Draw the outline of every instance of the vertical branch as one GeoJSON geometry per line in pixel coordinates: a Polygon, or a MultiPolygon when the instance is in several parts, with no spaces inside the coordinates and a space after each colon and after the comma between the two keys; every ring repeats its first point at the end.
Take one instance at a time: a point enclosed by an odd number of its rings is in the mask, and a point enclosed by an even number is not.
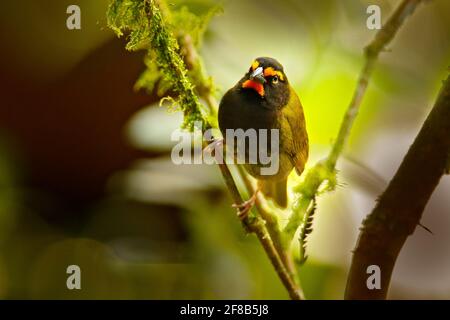
{"type": "Polygon", "coordinates": [[[408,236],[413,233],[420,220],[424,209],[433,191],[439,182],[441,177],[445,172],[450,150],[450,75],[445,82],[434,106],[394,177],[385,191],[381,196],[376,206],[372,212],[364,221],[354,253],[347,284],[345,299],[385,299],[387,294],[392,273],[398,255],[408,236]],[[381,289],[369,290],[366,283],[368,276],[366,272],[369,265],[378,265],[381,271],[381,289]]]}

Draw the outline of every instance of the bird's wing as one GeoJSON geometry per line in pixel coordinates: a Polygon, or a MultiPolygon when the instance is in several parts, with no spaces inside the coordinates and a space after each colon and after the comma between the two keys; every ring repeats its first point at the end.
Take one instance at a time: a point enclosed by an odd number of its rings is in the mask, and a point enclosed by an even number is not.
{"type": "Polygon", "coordinates": [[[308,136],[307,136],[305,120],[302,106],[298,97],[294,90],[291,88],[289,103],[282,109],[283,121],[286,124],[282,124],[282,135],[281,140],[283,143],[282,149],[289,155],[298,175],[300,175],[303,171],[308,157],[308,136]]]}

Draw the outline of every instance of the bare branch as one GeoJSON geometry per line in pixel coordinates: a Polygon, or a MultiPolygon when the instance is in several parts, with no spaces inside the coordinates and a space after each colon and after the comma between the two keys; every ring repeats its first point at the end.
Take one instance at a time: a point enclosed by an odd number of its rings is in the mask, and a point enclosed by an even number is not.
{"type": "MultiPolygon", "coordinates": [[[[283,244],[283,238],[281,232],[278,216],[276,214],[265,207],[265,202],[264,197],[260,194],[258,194],[255,203],[255,207],[263,220],[265,221],[268,232],[277,251],[285,267],[289,273],[292,279],[296,280],[297,283],[301,291],[301,287],[299,284],[300,280],[298,278],[297,272],[289,250],[286,249],[283,244]]],[[[250,194],[254,194],[255,190],[247,174],[242,167],[243,166],[238,166],[240,176],[244,183],[249,193],[250,194]]]]}
{"type": "Polygon", "coordinates": [[[354,254],[348,279],[345,297],[347,299],[385,299],[387,294],[392,273],[397,257],[407,238],[420,223],[422,213],[433,191],[438,184],[441,177],[445,172],[450,146],[450,75],[445,82],[434,106],[394,177],[385,191],[381,196],[376,206],[370,215],[364,220],[357,245],[354,254]],[[376,265],[380,267],[381,273],[381,290],[369,290],[366,284],[367,276],[367,267],[371,265],[376,265]]]}
{"type": "MultiPolygon", "coordinates": [[[[249,214],[243,218],[242,223],[249,232],[255,233],[276,271],[283,284],[288,291],[290,298],[296,300],[300,300],[304,299],[302,291],[293,280],[286,269],[271,239],[265,226],[265,222],[257,215],[249,214]]],[[[234,202],[238,204],[243,203],[243,200],[235,183],[231,173],[225,163],[219,164],[222,175],[234,202]]]]}

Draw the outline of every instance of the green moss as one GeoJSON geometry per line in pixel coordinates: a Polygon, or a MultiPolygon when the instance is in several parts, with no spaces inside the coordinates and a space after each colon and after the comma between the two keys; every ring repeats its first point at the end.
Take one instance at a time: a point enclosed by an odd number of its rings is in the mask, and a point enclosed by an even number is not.
{"type": "Polygon", "coordinates": [[[162,0],[112,0],[108,8],[107,17],[108,26],[119,36],[123,36],[126,31],[128,39],[126,49],[132,51],[145,49],[149,51],[145,61],[147,68],[139,78],[135,87],[152,92],[156,89],[158,94],[162,96],[173,92],[173,106],[177,106],[184,114],[184,120],[183,127],[192,130],[195,121],[201,121],[207,125],[207,116],[204,108],[200,103],[195,87],[199,88],[201,95],[213,93],[214,87],[205,74],[203,70],[201,59],[196,57],[189,71],[185,62],[187,53],[180,49],[178,39],[191,39],[193,47],[198,47],[211,17],[219,10],[215,6],[203,16],[196,16],[184,7],[172,13],[162,0]]]}

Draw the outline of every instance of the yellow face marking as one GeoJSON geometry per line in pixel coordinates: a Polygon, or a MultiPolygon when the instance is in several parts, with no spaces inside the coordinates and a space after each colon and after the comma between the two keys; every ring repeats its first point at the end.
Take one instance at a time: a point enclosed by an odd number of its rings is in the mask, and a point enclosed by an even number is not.
{"type": "Polygon", "coordinates": [[[265,77],[272,76],[278,76],[280,80],[284,81],[284,76],[282,72],[281,71],[277,71],[275,70],[271,67],[267,67],[264,71],[264,75],[265,77]]]}
{"type": "Polygon", "coordinates": [[[252,64],[251,67],[253,71],[257,69],[255,68],[258,68],[259,64],[259,62],[255,60],[252,64]]]}

